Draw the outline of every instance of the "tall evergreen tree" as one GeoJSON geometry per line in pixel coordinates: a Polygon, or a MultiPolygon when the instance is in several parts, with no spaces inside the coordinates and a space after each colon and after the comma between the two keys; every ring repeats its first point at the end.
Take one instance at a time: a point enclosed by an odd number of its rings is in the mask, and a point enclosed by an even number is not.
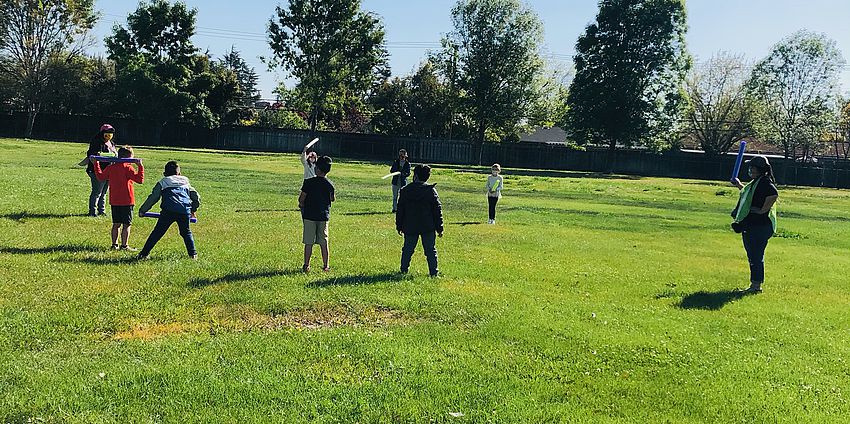
{"type": "Polygon", "coordinates": [[[252,107],[261,97],[258,87],[259,78],[254,68],[249,66],[246,61],[242,58],[239,51],[232,47],[231,50],[218,60],[218,64],[223,67],[235,73],[240,93],[237,105],[244,107],[252,107]]]}
{"type": "Polygon", "coordinates": [[[589,25],[577,42],[575,60],[576,74],[569,89],[566,122],[570,134],[579,144],[588,143],[608,146],[611,152],[609,166],[613,170],[616,147],[643,145],[657,150],[669,145],[677,135],[674,131],[685,103],[684,82],[690,63],[690,57],[686,50],[685,39],[687,26],[684,0],[601,0],[595,22],[589,25]]]}

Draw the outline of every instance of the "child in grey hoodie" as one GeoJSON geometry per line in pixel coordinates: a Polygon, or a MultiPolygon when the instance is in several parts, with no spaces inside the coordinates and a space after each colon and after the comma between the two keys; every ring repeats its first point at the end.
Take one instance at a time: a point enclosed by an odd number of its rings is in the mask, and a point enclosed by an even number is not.
{"type": "Polygon", "coordinates": [[[147,240],[143,249],[139,254],[139,258],[146,259],[154,247],[167,231],[172,223],[176,222],[190,258],[197,259],[197,253],[194,240],[189,226],[190,220],[195,214],[200,205],[200,199],[198,193],[190,184],[188,178],[181,175],[180,168],[176,161],[170,161],[165,166],[164,178],[156,184],[151,194],[139,209],[139,216],[142,216],[151,209],[156,202],[162,199],[161,205],[162,211],[155,227],[147,240]]]}

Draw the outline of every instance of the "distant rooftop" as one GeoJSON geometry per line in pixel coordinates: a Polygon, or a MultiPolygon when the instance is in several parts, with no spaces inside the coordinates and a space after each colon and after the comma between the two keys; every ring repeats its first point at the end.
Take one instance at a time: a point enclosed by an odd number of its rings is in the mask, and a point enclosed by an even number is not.
{"type": "Polygon", "coordinates": [[[557,143],[561,144],[565,143],[566,137],[566,132],[562,129],[558,127],[544,128],[546,127],[536,127],[534,131],[530,133],[523,134],[519,137],[521,142],[548,143],[557,143]]]}

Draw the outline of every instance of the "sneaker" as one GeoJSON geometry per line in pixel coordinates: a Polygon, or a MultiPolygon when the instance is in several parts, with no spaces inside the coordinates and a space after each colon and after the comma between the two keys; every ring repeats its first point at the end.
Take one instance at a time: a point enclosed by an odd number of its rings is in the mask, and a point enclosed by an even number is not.
{"type": "Polygon", "coordinates": [[[762,293],[762,289],[760,284],[751,284],[750,287],[743,291],[746,293],[753,294],[755,294],[762,293]]]}
{"type": "Polygon", "coordinates": [[[104,211],[99,211],[97,214],[97,216],[106,216],[106,212],[104,211]]]}
{"type": "Polygon", "coordinates": [[[332,269],[328,266],[322,268],[323,272],[330,272],[331,270],[332,269]]]}
{"type": "Polygon", "coordinates": [[[120,250],[132,252],[138,252],[139,250],[140,249],[133,248],[127,245],[125,245],[120,247],[120,250]]]}
{"type": "Polygon", "coordinates": [[[112,244],[111,249],[114,250],[119,250],[119,245],[117,244],[112,244]]]}
{"type": "Polygon", "coordinates": [[[137,259],[140,260],[145,260],[149,259],[149,255],[144,255],[140,253],[140,254],[137,255],[137,259]]]}
{"type": "Polygon", "coordinates": [[[311,269],[309,265],[303,265],[302,268],[302,272],[305,273],[309,273],[311,269]]]}
{"type": "Polygon", "coordinates": [[[196,254],[194,255],[190,255],[190,259],[193,260],[193,261],[198,259],[198,255],[196,254]]]}

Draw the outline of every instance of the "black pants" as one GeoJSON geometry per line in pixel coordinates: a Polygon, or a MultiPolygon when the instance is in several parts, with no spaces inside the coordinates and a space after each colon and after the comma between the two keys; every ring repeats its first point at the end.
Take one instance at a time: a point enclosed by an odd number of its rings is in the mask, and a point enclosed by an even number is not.
{"type": "Polygon", "coordinates": [[[165,234],[171,225],[176,221],[180,234],[183,239],[189,256],[193,256],[197,254],[193,237],[190,227],[190,215],[186,214],[179,214],[163,210],[161,213],[156,225],[146,242],[140,254],[142,256],[148,256],[154,247],[165,234]]]}
{"type": "Polygon", "coordinates": [[[402,251],[401,264],[400,270],[403,274],[408,272],[413,254],[418,243],[421,238],[423,248],[428,264],[430,276],[438,276],[438,262],[437,251],[435,246],[437,236],[435,231],[431,231],[423,234],[404,234],[404,243],[402,251]]]}
{"type": "Polygon", "coordinates": [[[491,220],[495,220],[496,216],[496,206],[498,202],[499,198],[498,197],[494,197],[488,196],[489,210],[489,219],[491,220]]]}

